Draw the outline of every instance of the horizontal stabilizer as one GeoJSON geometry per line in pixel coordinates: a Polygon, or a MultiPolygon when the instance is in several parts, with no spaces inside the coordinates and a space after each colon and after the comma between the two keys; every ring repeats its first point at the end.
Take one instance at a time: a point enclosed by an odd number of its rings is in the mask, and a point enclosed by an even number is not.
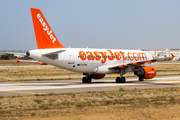
{"type": "Polygon", "coordinates": [[[46,56],[59,53],[59,52],[63,52],[67,50],[65,50],[61,49],[63,50],[57,49],[52,49],[51,52],[46,52],[48,53],[44,52],[42,55],[42,56],[46,56]]]}

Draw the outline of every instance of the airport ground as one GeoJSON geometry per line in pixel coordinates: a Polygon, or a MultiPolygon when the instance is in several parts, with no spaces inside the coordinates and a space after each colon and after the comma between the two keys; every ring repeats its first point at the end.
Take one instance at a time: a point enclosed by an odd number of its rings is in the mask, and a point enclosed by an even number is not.
{"type": "Polygon", "coordinates": [[[95,120],[100,119],[107,120],[112,119],[117,120],[121,119],[124,120],[134,119],[135,120],[151,120],[168,119],[179,120],[180,116],[179,112],[180,108],[180,87],[171,87],[169,88],[158,88],[144,89],[142,90],[138,89],[130,90],[125,90],[121,89],[114,91],[89,92],[74,93],[52,94],[44,94],[38,95],[38,94],[27,96],[10,96],[8,97],[0,96],[0,119],[3,120],[9,119],[10,120],[17,120],[28,119],[41,120],[39,119],[48,120],[95,120]]]}
{"type": "MultiPolygon", "coordinates": [[[[33,119],[37,120],[41,119],[46,120],[60,120],[58,119],[67,120],[71,119],[80,120],[89,119],[93,120],[102,119],[107,120],[112,119],[116,120],[123,119],[121,120],[132,119],[136,120],[139,119],[171,119],[175,120],[180,118],[179,112],[180,108],[180,86],[180,64],[177,62],[163,62],[159,64],[157,69],[158,75],[155,79],[149,81],[139,82],[133,77],[132,78],[133,74],[127,74],[127,83],[122,85],[115,83],[114,78],[118,75],[109,75],[103,80],[99,82],[95,81],[94,83],[90,84],[86,84],[85,86],[81,83],[81,79],[82,75],[77,73],[67,71],[57,68],[50,66],[35,66],[37,65],[30,66],[24,65],[26,66],[6,66],[10,64],[3,64],[4,66],[0,68],[0,80],[2,85],[7,85],[8,90],[16,87],[17,90],[19,84],[21,86],[25,87],[22,89],[28,88],[28,84],[36,83],[31,86],[37,87],[41,87],[54,86],[54,87],[73,86],[73,85],[80,86],[85,89],[92,88],[88,91],[84,92],[83,90],[75,91],[80,88],[72,88],[72,92],[67,93],[62,91],[61,93],[55,92],[47,93],[42,90],[34,92],[35,91],[28,91],[29,93],[25,90],[18,90],[14,92],[10,91],[6,93],[13,93],[12,95],[8,95],[0,94],[0,119],[11,119],[15,120],[24,119],[33,119]],[[110,90],[92,90],[99,88],[106,88],[107,85],[110,90]],[[19,91],[22,93],[16,93],[19,91]],[[94,85],[95,87],[91,87],[94,85]]],[[[52,87],[47,90],[52,90],[52,87]]],[[[1,93],[5,93],[3,90],[1,93]]],[[[3,87],[1,86],[1,90],[3,87]]]]}
{"type": "MultiPolygon", "coordinates": [[[[53,66],[48,65],[42,66],[38,66],[38,64],[22,63],[17,64],[16,61],[17,60],[0,60],[0,81],[23,81],[31,81],[50,80],[67,80],[76,79],[80,80],[83,76],[82,73],[73,72],[58,68],[53,66]]],[[[157,75],[180,75],[180,62],[176,61],[172,62],[171,61],[169,62],[160,62],[157,68],[157,75]]],[[[109,78],[114,78],[119,75],[108,74],[104,77],[109,78]]],[[[130,77],[129,76],[133,77],[134,76],[133,73],[128,73],[124,76],[126,77],[130,77]]]]}

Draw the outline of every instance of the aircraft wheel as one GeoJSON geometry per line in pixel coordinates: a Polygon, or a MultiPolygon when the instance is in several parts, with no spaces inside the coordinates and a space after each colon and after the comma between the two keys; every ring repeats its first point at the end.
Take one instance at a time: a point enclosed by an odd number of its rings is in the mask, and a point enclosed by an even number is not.
{"type": "Polygon", "coordinates": [[[83,77],[82,80],[83,83],[87,83],[86,77],[83,77]]]}
{"type": "Polygon", "coordinates": [[[116,83],[120,83],[120,77],[116,77],[116,83]]]}
{"type": "Polygon", "coordinates": [[[140,77],[139,76],[139,81],[144,81],[144,79],[140,77]]]}
{"type": "Polygon", "coordinates": [[[121,83],[125,83],[126,81],[125,77],[122,77],[121,79],[121,83]]]}
{"type": "Polygon", "coordinates": [[[91,77],[88,77],[87,79],[87,83],[91,83],[91,77]]]}

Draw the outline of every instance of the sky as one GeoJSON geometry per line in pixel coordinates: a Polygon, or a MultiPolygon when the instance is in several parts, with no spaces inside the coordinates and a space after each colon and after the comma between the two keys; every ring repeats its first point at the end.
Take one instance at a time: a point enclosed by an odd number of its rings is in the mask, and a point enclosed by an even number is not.
{"type": "Polygon", "coordinates": [[[0,50],[6,49],[7,50],[29,50],[37,48],[34,31],[30,10],[30,8],[39,8],[42,12],[61,44],[66,47],[77,48],[86,48],[86,45],[88,48],[127,49],[150,49],[163,50],[167,48],[180,48],[180,0],[28,0],[0,0],[0,50]]]}

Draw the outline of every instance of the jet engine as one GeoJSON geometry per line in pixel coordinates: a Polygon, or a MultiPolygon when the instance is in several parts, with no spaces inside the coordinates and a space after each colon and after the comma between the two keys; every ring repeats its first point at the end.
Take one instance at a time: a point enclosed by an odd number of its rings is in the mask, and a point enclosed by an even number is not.
{"type": "Polygon", "coordinates": [[[155,77],[156,73],[156,69],[153,67],[150,66],[146,67],[141,67],[141,68],[136,70],[136,71],[133,73],[139,77],[143,78],[144,79],[150,79],[155,77]]]}
{"type": "Polygon", "coordinates": [[[25,53],[27,54],[25,55],[30,56],[30,52],[29,51],[25,53]]]}
{"type": "Polygon", "coordinates": [[[105,77],[105,74],[91,74],[91,78],[96,79],[101,79],[105,77]]]}

